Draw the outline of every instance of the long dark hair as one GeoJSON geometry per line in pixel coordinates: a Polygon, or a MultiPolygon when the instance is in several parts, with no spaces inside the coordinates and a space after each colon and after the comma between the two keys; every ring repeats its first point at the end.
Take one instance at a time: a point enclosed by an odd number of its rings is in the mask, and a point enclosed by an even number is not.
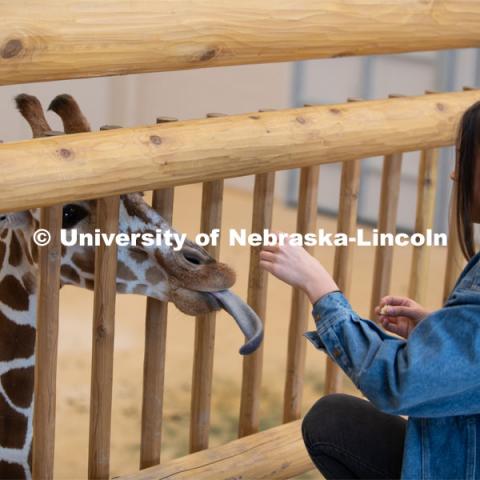
{"type": "Polygon", "coordinates": [[[472,211],[475,176],[475,166],[479,152],[480,140],[480,100],[468,108],[463,115],[460,122],[457,139],[457,150],[455,172],[456,184],[456,201],[457,205],[456,214],[456,223],[460,247],[463,254],[467,261],[475,255],[475,249],[473,232],[472,211]]]}

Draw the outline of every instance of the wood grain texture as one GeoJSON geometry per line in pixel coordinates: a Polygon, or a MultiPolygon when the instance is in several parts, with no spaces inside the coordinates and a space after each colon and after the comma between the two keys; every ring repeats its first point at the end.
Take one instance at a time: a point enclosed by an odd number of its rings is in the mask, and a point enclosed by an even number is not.
{"type": "MultiPolygon", "coordinates": [[[[345,233],[349,237],[354,236],[357,223],[358,197],[359,196],[361,164],[359,160],[352,162],[345,162],[342,166],[339,207],[337,225],[337,232],[345,233]]],[[[350,292],[352,273],[354,247],[349,243],[344,246],[337,246],[335,251],[333,277],[339,288],[344,294],[348,298],[350,292]]],[[[326,362],[325,394],[340,392],[342,387],[343,373],[337,364],[327,357],[326,362]]]]}
{"type": "Polygon", "coordinates": [[[134,474],[117,477],[121,480],[142,480],[183,479],[189,478],[197,480],[230,480],[234,479],[279,480],[293,478],[314,468],[305,448],[301,434],[301,421],[295,421],[229,442],[223,445],[167,462],[163,465],[146,469],[134,474]]]}
{"type": "MultiPolygon", "coordinates": [[[[383,163],[381,191],[379,204],[378,229],[378,234],[387,233],[395,234],[398,210],[398,202],[400,187],[401,175],[402,153],[396,153],[394,154],[385,156],[383,163]]],[[[375,246],[374,273],[370,309],[370,319],[375,320],[377,317],[374,310],[381,298],[389,293],[393,260],[393,246],[385,245],[375,246]]]]}
{"type": "MultiPolygon", "coordinates": [[[[146,468],[160,463],[162,433],[166,346],[168,307],[168,303],[149,297],[147,301],[143,382],[140,459],[140,469],[146,468]]],[[[160,190],[154,190],[152,198],[152,207],[171,225],[172,221],[174,201],[174,188],[168,188],[160,190]]],[[[157,117],[157,124],[178,121],[175,117],[157,117]]]]}
{"type": "Polygon", "coordinates": [[[464,92],[349,103],[170,123],[148,127],[105,131],[44,138],[0,145],[0,207],[3,212],[62,203],[68,201],[171,186],[339,161],[351,160],[403,151],[431,148],[454,144],[458,120],[462,113],[480,97],[480,91],[464,92]]]}
{"type": "MultiPolygon", "coordinates": [[[[417,185],[417,199],[415,225],[415,232],[419,232],[425,234],[426,230],[433,227],[435,208],[435,202],[437,183],[438,155],[439,153],[437,149],[422,150],[419,166],[417,185]]],[[[409,298],[413,299],[420,304],[425,304],[426,300],[430,254],[431,251],[428,245],[413,246],[411,265],[409,288],[409,298]]]]}
{"type": "Polygon", "coordinates": [[[188,2],[180,0],[154,1],[111,0],[100,2],[87,2],[79,0],[24,0],[21,5],[2,0],[0,4],[2,15],[2,31],[0,35],[0,85],[28,82],[246,64],[301,60],[319,58],[429,50],[476,47],[480,44],[480,4],[475,0],[410,0],[402,2],[397,0],[323,0],[268,0],[261,2],[255,0],[188,2]]]}
{"type": "MultiPolygon", "coordinates": [[[[239,421],[239,438],[259,431],[259,416],[261,385],[263,365],[263,341],[259,348],[253,353],[244,357],[243,362],[241,398],[239,421]]],[[[264,228],[271,229],[273,209],[273,199],[275,180],[275,172],[257,175],[255,179],[252,218],[252,232],[262,233],[264,228]]],[[[259,254],[262,247],[251,247],[249,273],[247,302],[257,314],[265,323],[268,276],[266,271],[259,266],[259,254]]]]}
{"type": "Polygon", "coordinates": [[[36,327],[34,407],[33,432],[34,439],[33,450],[33,479],[53,480],[55,435],[56,399],[56,384],[59,316],[59,299],[61,254],[60,231],[62,224],[62,205],[42,209],[40,225],[52,235],[50,245],[39,248],[39,278],[37,306],[37,322],[36,327]]]}
{"type": "MultiPolygon", "coordinates": [[[[191,453],[208,448],[210,424],[211,398],[212,385],[216,318],[216,311],[196,317],[195,322],[194,360],[192,374],[192,387],[189,450],[191,453]]],[[[208,234],[215,228],[221,228],[224,184],[223,180],[203,183],[202,200],[202,213],[200,231],[208,234]]],[[[204,247],[212,257],[218,259],[219,253],[219,245],[210,244],[204,247]]]]}
{"type": "MultiPolygon", "coordinates": [[[[303,335],[307,328],[310,315],[311,305],[306,294],[298,289],[292,289],[292,296],[289,329],[284,395],[283,422],[288,422],[300,418],[304,378],[306,347],[306,340],[303,335]]],[[[303,235],[316,230],[318,192],[319,172],[318,165],[301,169],[300,174],[298,207],[296,232],[303,235]]],[[[305,247],[307,251],[312,252],[314,247],[305,247]]]]}
{"type": "MultiPolygon", "coordinates": [[[[110,474],[110,447],[114,344],[115,310],[117,259],[117,249],[114,241],[111,247],[107,247],[103,243],[96,247],[95,264],[95,280],[92,345],[92,364],[90,406],[89,452],[88,473],[88,479],[108,479],[110,474]]],[[[103,233],[118,233],[119,205],[119,197],[115,196],[97,200],[97,227],[103,233]]]]}
{"type": "MultiPolygon", "coordinates": [[[[160,463],[162,429],[166,348],[167,323],[168,303],[157,300],[153,298],[147,298],[144,366],[141,433],[140,468],[146,468],[160,463]]],[[[174,188],[154,191],[153,196],[152,207],[171,225],[173,210],[174,188]]]]}

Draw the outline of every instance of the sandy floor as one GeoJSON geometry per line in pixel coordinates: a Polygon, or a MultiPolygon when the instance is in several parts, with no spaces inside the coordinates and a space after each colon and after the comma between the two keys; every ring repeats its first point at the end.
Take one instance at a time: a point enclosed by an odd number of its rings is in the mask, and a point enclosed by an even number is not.
{"type": "MultiPolygon", "coordinates": [[[[56,478],[85,478],[88,447],[88,419],[89,409],[92,293],[68,287],[62,290],[58,382],[56,478]]],[[[139,455],[145,298],[119,295],[117,304],[112,440],[112,476],[138,470],[139,455]]],[[[169,320],[165,400],[165,424],[162,460],[187,454],[194,320],[171,308],[169,320]]],[[[235,438],[239,407],[242,358],[237,352],[244,338],[230,317],[221,312],[217,321],[211,438],[211,445],[217,445],[235,438]]],[[[264,376],[261,410],[262,428],[280,424],[285,369],[290,291],[286,285],[271,277],[269,291],[266,324],[264,376]]],[[[355,251],[351,303],[361,316],[368,317],[374,248],[357,247],[355,251]]],[[[177,189],[174,224],[177,229],[191,235],[197,233],[199,223],[201,186],[190,186],[177,189]]],[[[235,190],[226,190],[223,228],[251,228],[251,195],[235,190]]],[[[325,357],[308,344],[304,399],[304,412],[322,394],[325,357]]],[[[432,309],[440,307],[443,273],[445,265],[445,248],[432,248],[428,302],[425,306],[432,309]]],[[[224,245],[220,257],[238,271],[238,281],[234,290],[245,299],[249,249],[224,245]]],[[[406,295],[408,286],[411,248],[396,248],[391,293],[406,295]]],[[[274,217],[274,228],[285,231],[295,231],[295,211],[276,203],[274,217]]],[[[333,263],[333,248],[318,248],[315,255],[331,272],[333,263]]],[[[334,232],[337,224],[333,218],[319,217],[317,225],[334,232]]],[[[346,389],[353,392],[350,382],[345,381],[346,389]]],[[[311,473],[307,478],[320,478],[319,474],[311,473]]]]}

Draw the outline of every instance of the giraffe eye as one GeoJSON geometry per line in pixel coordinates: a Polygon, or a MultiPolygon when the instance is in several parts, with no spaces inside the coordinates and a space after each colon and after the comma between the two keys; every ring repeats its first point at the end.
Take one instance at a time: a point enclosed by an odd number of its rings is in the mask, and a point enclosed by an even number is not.
{"type": "Polygon", "coordinates": [[[88,214],[87,210],[82,207],[78,205],[73,204],[69,204],[63,207],[62,229],[68,229],[73,227],[86,217],[88,214]]]}

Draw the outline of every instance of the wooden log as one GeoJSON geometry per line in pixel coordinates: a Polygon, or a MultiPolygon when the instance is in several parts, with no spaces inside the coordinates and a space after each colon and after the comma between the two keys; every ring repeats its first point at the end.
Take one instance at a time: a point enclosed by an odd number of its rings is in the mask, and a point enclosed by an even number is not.
{"type": "Polygon", "coordinates": [[[163,465],[146,469],[134,474],[118,477],[121,480],[143,480],[182,479],[191,478],[197,480],[267,479],[281,480],[295,477],[314,468],[305,448],[302,438],[300,421],[294,421],[218,446],[177,459],[168,462],[163,465]]]}
{"type": "MultiPolygon", "coordinates": [[[[192,389],[189,446],[190,453],[208,448],[210,423],[211,397],[213,374],[214,346],[215,338],[216,312],[196,316],[195,331],[194,360],[192,375],[192,389]]],[[[203,183],[202,198],[201,220],[200,231],[208,234],[215,228],[221,228],[224,183],[222,179],[203,183]]],[[[219,253],[219,245],[210,244],[204,247],[212,257],[218,259],[219,253]]],[[[212,121],[223,114],[207,114],[208,121],[212,121]]]]}
{"type": "MultiPolygon", "coordinates": [[[[263,341],[259,348],[253,353],[243,358],[242,386],[238,436],[242,437],[257,432],[259,428],[259,415],[260,397],[263,363],[263,341]]],[[[270,229],[272,223],[274,187],[275,183],[275,172],[255,175],[252,217],[252,232],[262,233],[264,228],[270,229]]],[[[247,302],[265,323],[266,311],[266,303],[268,280],[268,275],[266,271],[259,267],[259,259],[260,247],[250,247],[250,259],[247,302]]]]}
{"type": "MultiPolygon", "coordinates": [[[[343,162],[342,167],[337,225],[337,232],[345,233],[349,237],[354,235],[357,222],[357,212],[360,181],[361,165],[360,160],[350,162],[343,162]]],[[[333,277],[339,288],[347,298],[350,293],[353,257],[353,246],[349,243],[345,246],[337,246],[335,251],[333,277]]],[[[340,392],[342,388],[343,373],[339,366],[328,357],[326,359],[326,369],[325,386],[324,391],[326,395],[333,393],[340,392]]],[[[348,102],[363,101],[363,99],[351,97],[348,102]]]]}
{"type": "Polygon", "coordinates": [[[2,33],[0,37],[0,71],[1,85],[39,81],[234,65],[302,60],[317,58],[475,47],[480,43],[480,5],[474,0],[444,0],[440,2],[409,1],[408,5],[396,0],[373,0],[369,2],[343,2],[339,0],[314,1],[268,0],[261,3],[251,0],[239,3],[232,0],[221,2],[186,3],[181,0],[130,2],[126,0],[87,3],[76,0],[50,0],[46,3],[35,0],[26,0],[20,5],[10,2],[2,2],[2,33]]]}
{"type": "MultiPolygon", "coordinates": [[[[311,306],[306,295],[298,289],[293,289],[291,306],[288,343],[286,374],[284,393],[283,423],[300,418],[305,366],[306,344],[303,334],[307,329],[311,306]]],[[[319,173],[319,166],[310,167],[302,168],[300,172],[299,199],[297,211],[297,221],[296,232],[303,234],[316,231],[318,189],[319,173]]],[[[306,251],[313,251],[313,247],[306,247],[306,251]]]]}
{"type": "MultiPolygon", "coordinates": [[[[151,298],[147,298],[145,342],[143,386],[140,458],[140,469],[146,468],[160,463],[161,449],[164,389],[166,346],[168,303],[151,298]]],[[[171,225],[173,213],[174,189],[170,187],[165,189],[153,191],[152,207],[171,225]]],[[[177,119],[169,117],[157,117],[157,123],[164,123],[177,121],[177,119]]]]}
{"type": "MultiPolygon", "coordinates": [[[[92,366],[90,404],[89,456],[88,469],[88,479],[109,479],[110,459],[111,413],[112,401],[113,369],[115,309],[117,258],[117,249],[114,241],[111,247],[107,247],[103,243],[96,247],[95,264],[95,281],[93,327],[92,366]]],[[[115,196],[97,200],[97,227],[104,233],[117,233],[119,216],[119,197],[115,196]]]]}
{"type": "Polygon", "coordinates": [[[45,229],[51,234],[51,242],[46,246],[39,248],[39,283],[38,287],[35,362],[33,438],[33,478],[45,480],[53,479],[54,463],[55,431],[56,399],[56,383],[58,340],[59,301],[61,253],[60,232],[62,224],[62,205],[42,209],[40,222],[41,228],[45,229]]]}
{"type": "Polygon", "coordinates": [[[0,144],[0,203],[2,211],[11,211],[127,192],[152,189],[311,165],[364,158],[375,155],[445,146],[454,142],[458,120],[465,110],[480,97],[479,90],[474,91],[360,102],[171,123],[146,127],[77,134],[10,143],[0,144]]]}

